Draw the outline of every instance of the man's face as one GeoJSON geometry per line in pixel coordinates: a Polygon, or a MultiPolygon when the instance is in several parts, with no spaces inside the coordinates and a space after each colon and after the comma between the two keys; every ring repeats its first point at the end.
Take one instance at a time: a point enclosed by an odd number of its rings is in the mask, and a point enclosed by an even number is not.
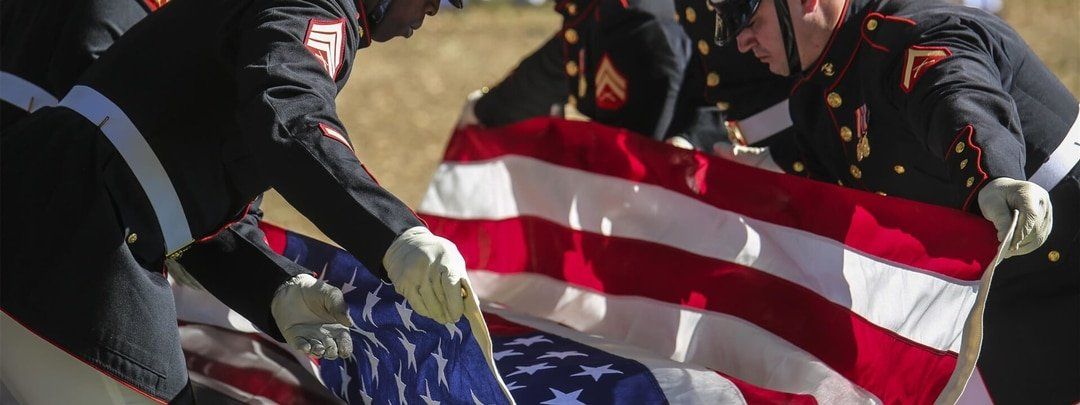
{"type": "Polygon", "coordinates": [[[414,31],[419,29],[424,22],[425,16],[429,15],[433,16],[438,12],[440,0],[392,0],[384,18],[375,28],[371,38],[378,42],[384,42],[399,36],[409,38],[414,31]]]}
{"type": "Polygon", "coordinates": [[[779,26],[774,1],[770,0],[763,0],[748,24],[736,37],[737,45],[740,52],[752,52],[762,62],[768,65],[770,71],[775,74],[785,76],[790,75],[787,56],[779,26]]]}

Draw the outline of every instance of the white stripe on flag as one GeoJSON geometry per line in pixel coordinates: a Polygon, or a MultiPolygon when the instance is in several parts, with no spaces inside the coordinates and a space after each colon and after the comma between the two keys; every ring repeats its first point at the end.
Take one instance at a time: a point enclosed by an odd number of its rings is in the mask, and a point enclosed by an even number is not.
{"type": "Polygon", "coordinates": [[[670,403],[685,404],[747,404],[740,391],[730,380],[711,370],[695,365],[675,362],[657,357],[652,353],[614,341],[602,339],[542,320],[520,315],[517,309],[512,312],[491,305],[487,305],[482,308],[484,312],[497,315],[515,323],[547,333],[554,334],[603,351],[639,362],[650,370],[664,394],[670,403]]]}
{"type": "Polygon", "coordinates": [[[469,275],[475,290],[485,301],[498,303],[519,313],[564,324],[586,334],[599,336],[647,350],[654,355],[682,362],[684,367],[696,364],[723,372],[764,388],[782,392],[811,394],[821,403],[881,403],[876,397],[847,380],[809,353],[752,323],[733,316],[707,311],[701,311],[642,297],[609,295],[536,274],[503,275],[488,271],[470,270],[469,275]]]}
{"type": "Polygon", "coordinates": [[[420,212],[456,219],[506,219],[525,215],[538,217],[572,229],[605,235],[653,242],[712,258],[746,266],[800,285],[882,327],[920,344],[940,350],[959,352],[963,321],[975,303],[979,282],[958,280],[876,258],[819,235],[750,218],[711,206],[681,194],[659,187],[564,167],[526,157],[511,155],[497,159],[469,164],[442,163],[420,207],[420,212]],[[743,243],[731,244],[732,235],[743,235],[743,243]]]}

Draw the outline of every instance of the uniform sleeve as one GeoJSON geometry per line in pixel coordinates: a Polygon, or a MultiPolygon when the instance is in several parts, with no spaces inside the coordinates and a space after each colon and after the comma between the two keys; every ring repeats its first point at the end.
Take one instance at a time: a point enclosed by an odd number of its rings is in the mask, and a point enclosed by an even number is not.
{"type": "Polygon", "coordinates": [[[895,93],[900,109],[918,140],[924,143],[930,152],[944,161],[948,168],[949,178],[963,203],[962,210],[976,209],[975,196],[986,181],[1000,177],[1024,180],[1025,149],[1017,110],[1013,100],[1003,87],[1002,75],[994,58],[1008,57],[994,50],[985,39],[993,37],[953,17],[924,33],[905,50],[898,53],[902,58],[894,63],[894,69],[885,81],[888,91],[895,93]]]}
{"type": "Polygon", "coordinates": [[[339,86],[332,77],[340,79],[347,76],[352,57],[360,40],[355,22],[336,4],[331,2],[262,1],[264,9],[251,11],[242,21],[237,44],[237,62],[239,118],[243,138],[257,157],[261,171],[272,187],[327,235],[355,256],[376,275],[385,279],[382,257],[393,240],[406,229],[423,224],[407,206],[378,184],[357,159],[344,129],[335,112],[335,99],[339,86]]]}
{"type": "Polygon", "coordinates": [[[629,20],[631,27],[621,41],[627,44],[636,44],[640,49],[636,64],[644,69],[643,76],[630,75],[633,81],[629,84],[629,99],[623,108],[626,118],[624,127],[639,131],[658,140],[667,138],[679,103],[679,96],[691,56],[690,42],[681,25],[672,20],[662,19],[649,15],[645,22],[636,21],[643,16],[633,15],[629,20]]]}
{"type": "Polygon", "coordinates": [[[521,62],[512,72],[497,85],[491,88],[476,104],[475,113],[481,124],[488,126],[502,126],[530,118],[549,115],[553,104],[563,104],[567,100],[566,85],[566,77],[562,67],[562,53],[559,39],[555,36],[521,62]]]}
{"type": "Polygon", "coordinates": [[[296,275],[309,272],[307,269],[273,252],[265,240],[265,235],[259,227],[263,212],[259,208],[260,197],[252,206],[245,216],[209,240],[195,244],[182,255],[178,260],[185,270],[199,281],[209,292],[257,326],[261,330],[280,341],[284,341],[270,311],[273,295],[282,284],[296,275]]]}
{"type": "Polygon", "coordinates": [[[74,12],[58,33],[57,47],[49,64],[48,83],[48,91],[61,98],[72,87],[88,66],[102,54],[129,29],[148,15],[148,11],[136,0],[92,0],[83,2],[77,2],[71,7],[86,7],[79,12],[74,12]]]}

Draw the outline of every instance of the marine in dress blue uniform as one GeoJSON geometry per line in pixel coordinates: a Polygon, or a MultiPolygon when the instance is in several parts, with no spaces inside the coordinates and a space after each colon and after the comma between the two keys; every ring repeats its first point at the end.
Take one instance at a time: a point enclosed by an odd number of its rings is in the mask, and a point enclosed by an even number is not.
{"type": "MultiPolygon", "coordinates": [[[[1049,191],[1053,222],[1052,231],[1038,250],[1006,259],[996,271],[985,316],[984,347],[978,366],[995,402],[1027,403],[1034,399],[1048,403],[1072,403],[1080,399],[1080,263],[1080,132],[1077,101],[1014,31],[1000,19],[985,12],[934,1],[897,0],[893,1],[848,0],[824,49],[808,68],[799,62],[799,44],[791,30],[785,1],[777,1],[773,18],[779,20],[789,69],[797,78],[790,102],[797,135],[790,140],[798,158],[784,167],[788,172],[871,192],[976,212],[981,211],[980,193],[1000,178],[1027,181],[1049,191]]],[[[718,7],[717,42],[743,40],[743,31],[760,1],[728,0],[718,7]]]]}
{"type": "Polygon", "coordinates": [[[403,231],[423,225],[410,209],[379,185],[356,158],[344,128],[336,114],[334,100],[350,74],[354,53],[370,44],[369,12],[384,13],[386,1],[368,6],[351,0],[184,0],[162,8],[129,31],[87,71],[57,107],[40,109],[5,134],[1,150],[3,219],[0,299],[4,312],[55,345],[151,397],[165,401],[188,402],[186,369],[179,342],[171,293],[162,264],[210,237],[226,245],[228,271],[198,271],[188,266],[207,289],[272,337],[283,339],[269,308],[278,288],[302,271],[228,225],[243,217],[253,199],[271,186],[380,277],[387,278],[382,256],[403,231]]]}
{"type": "Polygon", "coordinates": [[[165,4],[168,0],[9,0],[0,4],[0,98],[0,129],[5,129],[34,110],[54,105],[64,96],[84,70],[133,25],[165,4]]]}

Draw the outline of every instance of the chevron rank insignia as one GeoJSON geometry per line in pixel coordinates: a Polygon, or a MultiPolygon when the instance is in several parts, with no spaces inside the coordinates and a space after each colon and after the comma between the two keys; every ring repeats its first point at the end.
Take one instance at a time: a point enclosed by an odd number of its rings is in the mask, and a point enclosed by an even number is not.
{"type": "Polygon", "coordinates": [[[628,82],[624,75],[616,68],[606,53],[602,58],[597,70],[595,78],[595,98],[597,107],[606,110],[617,110],[623,107],[627,101],[628,95],[628,82]]]}
{"type": "Polygon", "coordinates": [[[310,19],[304,42],[305,46],[324,67],[331,79],[335,80],[342,66],[345,52],[345,23],[343,18],[335,20],[324,20],[310,19]]]}
{"type": "Polygon", "coordinates": [[[904,61],[904,67],[900,85],[901,89],[905,92],[910,92],[917,82],[930,68],[951,55],[951,51],[944,47],[927,47],[915,45],[906,50],[904,61]]]}

